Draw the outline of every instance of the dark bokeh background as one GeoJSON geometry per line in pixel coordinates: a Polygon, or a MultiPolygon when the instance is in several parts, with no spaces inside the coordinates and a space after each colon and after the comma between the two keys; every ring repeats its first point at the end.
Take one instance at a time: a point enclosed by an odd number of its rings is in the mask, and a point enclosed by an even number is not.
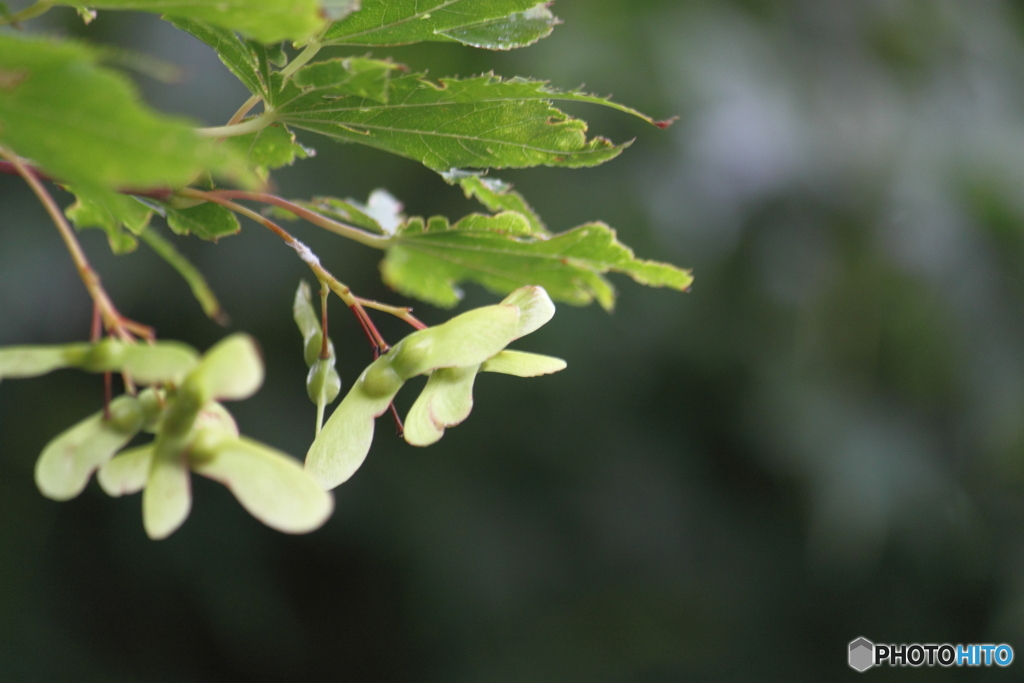
{"type": "MultiPolygon", "coordinates": [[[[483,376],[472,417],[426,451],[408,447],[382,422],[367,464],[337,492],[338,510],[324,529],[305,537],[284,536],[258,525],[220,486],[198,480],[192,517],[171,539],[154,544],[142,532],[138,497],[112,501],[93,483],[82,497],[62,505],[43,499],[32,483],[33,460],[50,437],[100,406],[99,380],[71,372],[0,385],[0,679],[7,681],[235,681],[518,682],[821,681],[857,676],[846,665],[846,644],[861,634],[877,642],[1006,642],[1024,651],[1024,5],[1012,1],[814,0],[559,0],[554,9],[567,22],[537,47],[504,55],[439,44],[378,51],[440,76],[484,71],[549,78],[559,87],[586,87],[679,123],[665,133],[614,111],[572,107],[598,134],[637,141],[621,158],[599,169],[504,171],[556,231],[603,218],[640,254],[694,267],[697,279],[691,294],[643,289],[623,278],[617,312],[561,306],[554,321],[519,346],[567,358],[568,371],[538,380],[483,376]]],[[[254,333],[266,351],[269,378],[259,395],[232,407],[246,433],[300,456],[312,438],[313,408],[305,397],[301,343],[290,319],[290,299],[305,267],[275,237],[250,224],[218,245],[175,239],[208,275],[238,329],[254,333]]],[[[86,338],[91,307],[51,224],[17,178],[0,178],[0,343],[52,343],[86,338]]],[[[31,26],[146,52],[187,68],[182,86],[138,78],[147,101],[213,125],[225,121],[246,95],[208,49],[150,17],[104,13],[86,30],[71,13],[54,12],[31,26]]],[[[284,196],[361,196],[385,186],[415,214],[460,216],[475,207],[428,170],[382,153],[306,138],[320,155],[275,175],[284,196]]],[[[81,237],[123,312],[204,349],[226,332],[203,317],[177,275],[148,252],[114,259],[98,232],[81,237]]],[[[364,295],[398,302],[377,277],[378,253],[306,227],[295,228],[332,270],[364,295]]],[[[333,332],[347,384],[370,359],[364,340],[341,306],[335,306],[333,332]]],[[[1016,678],[1023,663],[1006,671],[919,671],[931,680],[1016,678]]],[[[466,306],[495,300],[469,286],[466,306]]],[[[439,323],[447,313],[420,305],[422,318],[439,323]]],[[[865,674],[888,681],[909,673],[886,669],[865,674]]],[[[392,340],[405,331],[382,320],[392,340]]]]}

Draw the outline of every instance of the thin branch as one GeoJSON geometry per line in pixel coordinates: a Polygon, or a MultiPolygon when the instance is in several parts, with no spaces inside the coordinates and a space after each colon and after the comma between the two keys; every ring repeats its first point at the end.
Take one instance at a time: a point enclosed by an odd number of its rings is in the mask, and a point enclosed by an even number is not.
{"type": "Polygon", "coordinates": [[[390,238],[373,234],[353,226],[335,221],[295,203],[268,193],[254,192],[239,190],[213,190],[205,194],[226,199],[250,200],[279,207],[313,224],[369,247],[383,250],[389,247],[392,243],[390,238]]]}
{"type": "Polygon", "coordinates": [[[78,272],[103,321],[105,329],[126,341],[134,341],[134,334],[149,339],[156,337],[153,329],[125,318],[117,310],[101,283],[98,275],[92,268],[73,230],[67,222],[61,210],[34,172],[22,162],[20,158],[12,152],[0,147],[0,156],[8,160],[27,183],[41,202],[57,228],[70,254],[78,272]]]}
{"type": "Polygon", "coordinates": [[[102,318],[100,310],[94,301],[90,337],[90,342],[94,344],[101,340],[103,329],[102,318]]]}
{"type": "Polygon", "coordinates": [[[412,315],[413,308],[393,306],[360,297],[356,297],[363,307],[385,312],[399,318],[418,330],[426,329],[428,326],[417,318],[412,315]]]}

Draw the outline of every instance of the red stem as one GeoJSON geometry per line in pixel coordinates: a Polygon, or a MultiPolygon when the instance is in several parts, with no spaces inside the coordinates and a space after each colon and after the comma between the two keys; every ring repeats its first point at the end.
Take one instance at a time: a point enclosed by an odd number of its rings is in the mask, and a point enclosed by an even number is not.
{"type": "MultiPolygon", "coordinates": [[[[173,190],[165,188],[148,189],[138,188],[127,188],[119,190],[120,193],[146,197],[165,201],[171,198],[174,192],[173,190]]],[[[20,175],[13,163],[0,160],[0,174],[13,175],[20,175]]],[[[41,180],[62,184],[60,181],[47,174],[40,171],[34,167],[29,167],[34,175],[41,180]]]]}

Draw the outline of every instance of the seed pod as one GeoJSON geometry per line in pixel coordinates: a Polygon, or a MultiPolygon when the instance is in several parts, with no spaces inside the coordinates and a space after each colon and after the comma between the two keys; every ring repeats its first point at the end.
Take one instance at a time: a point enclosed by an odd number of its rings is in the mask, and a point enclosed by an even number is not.
{"type": "MultiPolygon", "coordinates": [[[[304,281],[300,281],[293,303],[293,317],[304,341],[304,358],[307,366],[312,367],[320,358],[322,347],[322,333],[319,319],[312,305],[310,286],[304,281]]],[[[328,339],[328,355],[334,358],[334,348],[332,342],[328,339]]]]}
{"type": "Polygon", "coordinates": [[[307,377],[307,392],[310,399],[317,405],[326,405],[332,403],[339,395],[342,385],[340,377],[334,366],[335,362],[333,358],[317,360],[311,367],[307,377]]]}
{"type": "MultiPolygon", "coordinates": [[[[304,346],[304,360],[309,368],[319,360],[322,347],[322,334],[318,331],[313,335],[305,339],[304,346]]],[[[329,341],[329,351],[333,352],[332,346],[329,341]]]]}
{"type": "Polygon", "coordinates": [[[388,356],[382,356],[367,368],[357,382],[357,386],[362,393],[369,397],[374,398],[395,394],[404,382],[392,366],[388,356]]]}
{"type": "Polygon", "coordinates": [[[107,337],[96,343],[81,362],[80,368],[90,372],[108,372],[120,370],[123,364],[126,345],[121,341],[107,337]]]}
{"type": "Polygon", "coordinates": [[[423,368],[429,360],[435,334],[433,329],[427,329],[411,334],[393,347],[385,357],[396,374],[404,381],[421,373],[423,368]]]}

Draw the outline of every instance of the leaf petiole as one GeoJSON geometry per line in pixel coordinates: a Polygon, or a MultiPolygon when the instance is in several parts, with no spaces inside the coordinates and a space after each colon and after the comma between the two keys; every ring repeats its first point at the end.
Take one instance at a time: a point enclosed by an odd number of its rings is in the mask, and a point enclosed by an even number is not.
{"type": "Polygon", "coordinates": [[[319,35],[306,45],[302,52],[298,55],[279,72],[284,81],[290,79],[297,71],[308,63],[318,53],[322,46],[321,39],[322,34],[319,35]]]}
{"type": "Polygon", "coordinates": [[[265,112],[262,114],[241,122],[222,126],[202,128],[196,129],[196,133],[201,137],[206,138],[222,138],[240,136],[259,131],[265,128],[275,121],[275,118],[271,112],[265,112]]]}
{"type": "Polygon", "coordinates": [[[229,120],[226,125],[231,126],[240,123],[244,118],[262,99],[259,95],[253,95],[241,106],[229,120]]]}

